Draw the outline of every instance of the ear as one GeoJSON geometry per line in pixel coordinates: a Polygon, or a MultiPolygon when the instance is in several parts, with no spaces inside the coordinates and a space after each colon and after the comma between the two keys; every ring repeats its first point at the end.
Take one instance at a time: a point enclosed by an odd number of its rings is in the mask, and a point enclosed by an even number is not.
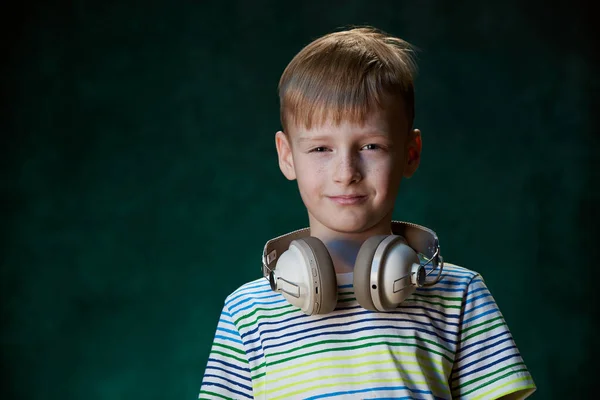
{"type": "Polygon", "coordinates": [[[407,138],[406,153],[407,156],[404,171],[404,177],[409,178],[413,175],[419,166],[421,157],[422,145],[421,133],[419,129],[414,129],[409,133],[409,137],[407,138]]]}
{"type": "Polygon", "coordinates": [[[286,134],[282,131],[278,131],[275,136],[275,139],[278,156],[279,166],[281,170],[285,177],[289,180],[296,180],[296,175],[293,160],[293,156],[290,143],[286,134]]]}

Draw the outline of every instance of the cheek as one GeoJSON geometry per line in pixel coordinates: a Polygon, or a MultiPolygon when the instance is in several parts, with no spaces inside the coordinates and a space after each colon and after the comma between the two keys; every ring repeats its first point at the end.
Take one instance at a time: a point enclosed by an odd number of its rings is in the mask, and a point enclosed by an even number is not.
{"type": "Polygon", "coordinates": [[[318,188],[323,184],[326,168],[323,162],[313,159],[299,158],[296,164],[296,173],[299,186],[305,192],[311,192],[318,188]]]}
{"type": "Polygon", "coordinates": [[[390,196],[395,196],[399,187],[402,174],[400,168],[391,161],[383,162],[376,164],[369,170],[368,179],[369,182],[375,189],[382,198],[387,198],[390,196]]]}
{"type": "Polygon", "coordinates": [[[397,173],[398,168],[394,164],[392,160],[388,159],[383,159],[373,163],[371,165],[366,171],[367,174],[373,182],[381,183],[382,184],[395,181],[397,173]]]}

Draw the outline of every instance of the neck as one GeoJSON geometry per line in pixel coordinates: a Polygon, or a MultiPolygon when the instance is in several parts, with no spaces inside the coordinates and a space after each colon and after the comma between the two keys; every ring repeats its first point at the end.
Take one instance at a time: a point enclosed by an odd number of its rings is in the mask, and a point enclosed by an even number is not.
{"type": "Polygon", "coordinates": [[[347,273],[353,271],[356,259],[361,246],[368,238],[377,235],[391,235],[391,213],[379,223],[367,229],[356,232],[344,232],[336,231],[318,223],[315,223],[313,218],[311,217],[310,235],[319,239],[324,243],[332,259],[336,273],[347,273]]]}

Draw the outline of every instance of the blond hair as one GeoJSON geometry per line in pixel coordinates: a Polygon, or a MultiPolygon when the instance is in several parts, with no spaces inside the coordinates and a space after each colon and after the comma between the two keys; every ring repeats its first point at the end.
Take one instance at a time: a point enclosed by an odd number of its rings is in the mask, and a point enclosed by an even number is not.
{"type": "Polygon", "coordinates": [[[414,51],[413,46],[403,40],[371,27],[359,27],[348,30],[331,33],[317,39],[302,49],[292,60],[284,71],[279,82],[280,112],[281,123],[285,133],[291,124],[309,129],[315,125],[319,126],[330,118],[337,124],[344,120],[361,124],[366,120],[368,114],[376,109],[383,110],[389,99],[405,107],[410,127],[414,118],[414,86],[413,82],[416,72],[416,64],[413,57],[414,51]]]}

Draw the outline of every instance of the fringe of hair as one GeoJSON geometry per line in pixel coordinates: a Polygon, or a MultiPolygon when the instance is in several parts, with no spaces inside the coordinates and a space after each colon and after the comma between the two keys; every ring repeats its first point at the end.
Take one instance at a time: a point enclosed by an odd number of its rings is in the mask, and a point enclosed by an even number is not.
{"type": "Polygon", "coordinates": [[[409,123],[411,127],[414,119],[414,80],[417,70],[414,54],[415,48],[407,42],[371,27],[359,27],[326,35],[314,41],[301,50],[292,60],[283,72],[279,84],[280,110],[281,123],[285,133],[290,125],[300,126],[309,129],[315,125],[320,125],[331,119],[338,125],[343,119],[355,123],[363,124],[369,113],[375,109],[383,109],[387,101],[401,102],[406,110],[409,123]]]}

